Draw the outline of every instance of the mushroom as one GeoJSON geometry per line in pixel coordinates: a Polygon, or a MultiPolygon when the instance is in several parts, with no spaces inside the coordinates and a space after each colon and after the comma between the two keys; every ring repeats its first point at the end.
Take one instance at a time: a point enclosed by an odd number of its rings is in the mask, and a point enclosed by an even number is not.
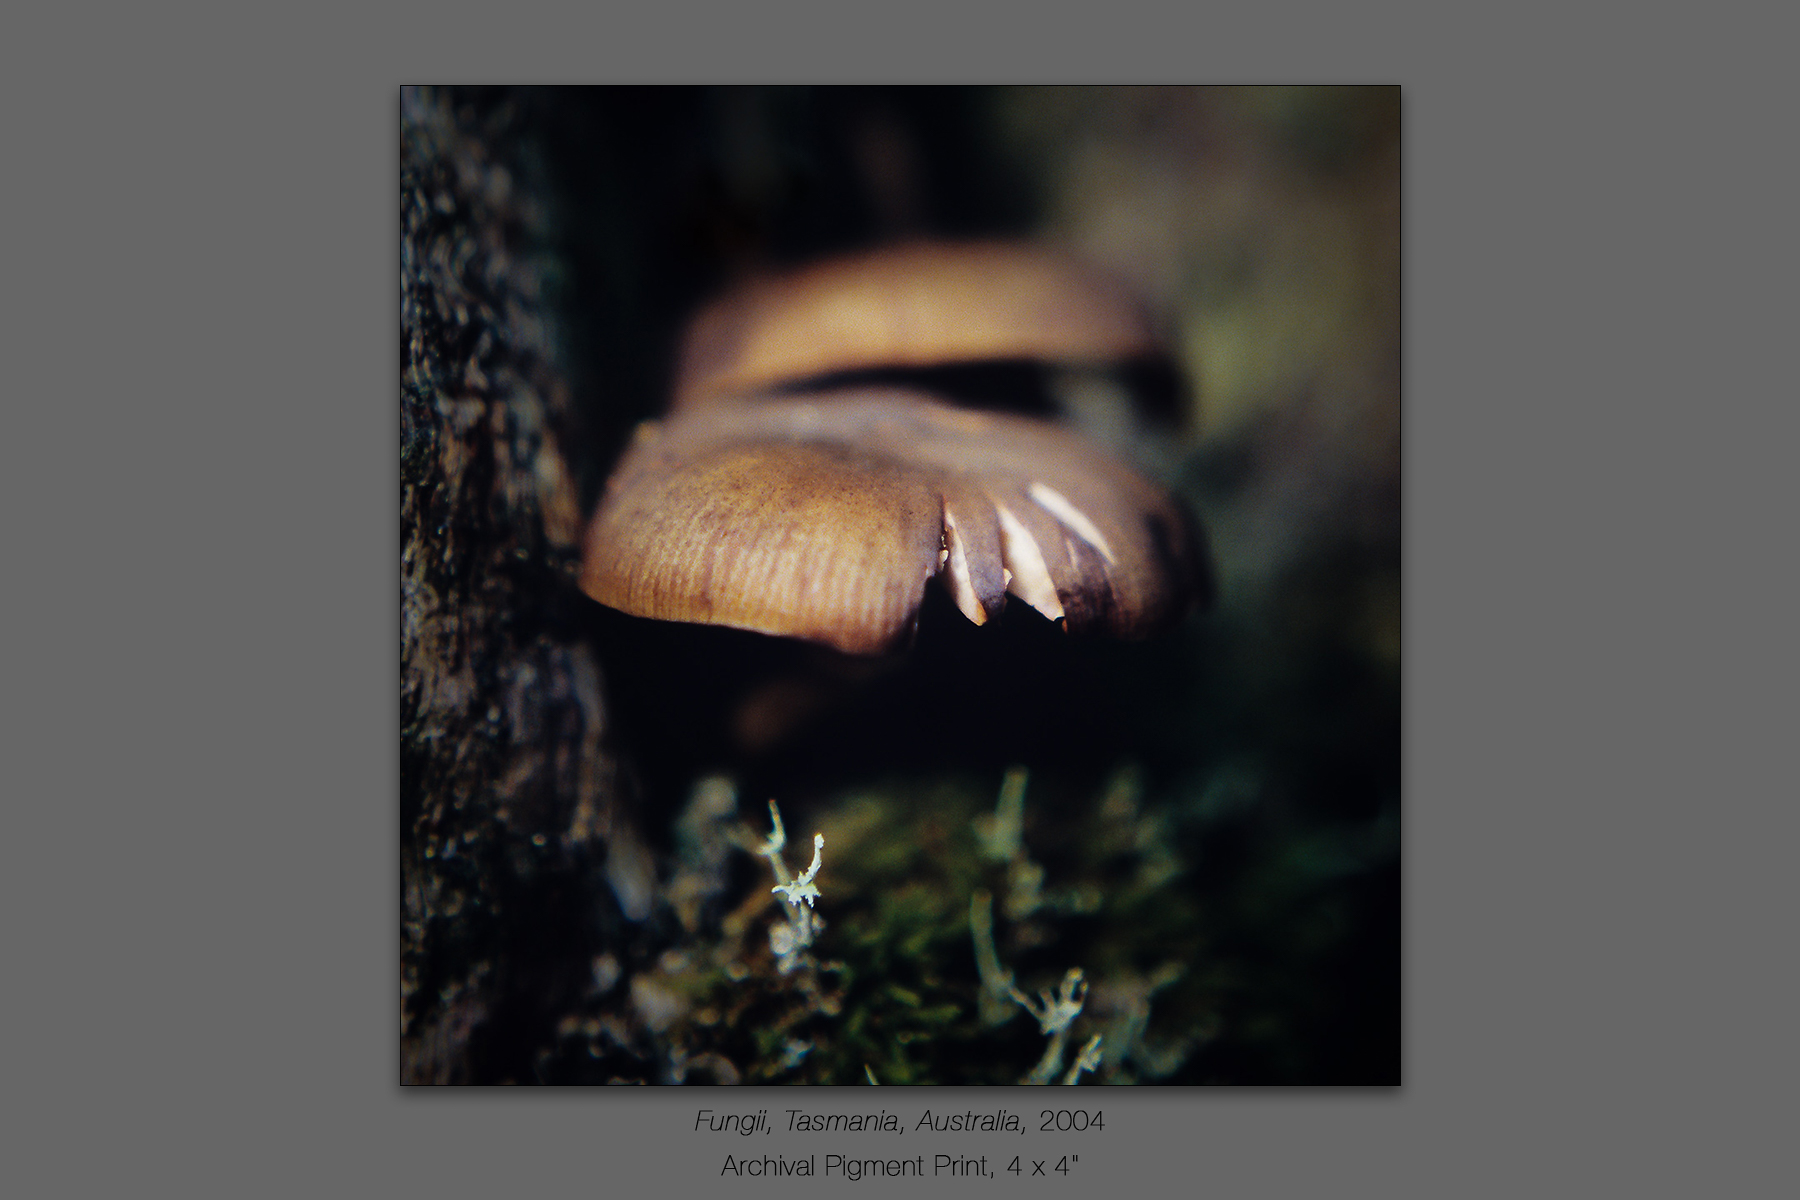
{"type": "Polygon", "coordinates": [[[783,384],[865,369],[922,367],[1004,360],[1028,360],[1074,366],[1090,366],[1150,358],[1159,353],[1158,339],[1142,307],[1120,281],[1063,255],[1034,246],[999,242],[952,243],[914,242],[836,258],[785,273],[753,277],[704,309],[694,320],[682,347],[672,406],[674,411],[751,396],[783,384]]]}
{"type": "Polygon", "coordinates": [[[1021,417],[958,409],[904,388],[864,388],[797,399],[763,398],[699,407],[644,426],[610,481],[587,535],[580,586],[601,604],[641,617],[729,626],[823,643],[851,654],[877,654],[896,647],[915,627],[927,582],[938,577],[963,616],[979,625],[997,618],[1010,595],[1070,631],[1144,637],[1180,618],[1208,584],[1196,536],[1176,502],[1123,464],[1059,427],[1021,417]]]}

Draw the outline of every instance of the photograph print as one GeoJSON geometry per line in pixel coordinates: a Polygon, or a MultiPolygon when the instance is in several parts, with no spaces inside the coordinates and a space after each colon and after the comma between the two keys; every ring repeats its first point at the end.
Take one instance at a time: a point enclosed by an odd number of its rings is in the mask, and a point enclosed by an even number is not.
{"type": "Polygon", "coordinates": [[[400,91],[400,1081],[411,1084],[1394,1085],[1401,1083],[1401,101],[1398,87],[414,87],[400,91]]]}

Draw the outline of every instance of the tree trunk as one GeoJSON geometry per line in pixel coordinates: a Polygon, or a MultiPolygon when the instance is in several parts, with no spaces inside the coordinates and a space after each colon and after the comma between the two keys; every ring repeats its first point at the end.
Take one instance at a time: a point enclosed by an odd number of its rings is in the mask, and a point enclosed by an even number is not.
{"type": "Polygon", "coordinates": [[[616,937],[623,918],[647,911],[649,876],[617,801],[599,671],[592,652],[560,616],[578,544],[580,509],[566,453],[574,431],[538,249],[545,226],[545,190],[533,186],[529,142],[508,93],[406,89],[401,101],[401,1044],[403,1082],[531,1082],[560,1012],[578,1004],[595,953],[616,937]]]}

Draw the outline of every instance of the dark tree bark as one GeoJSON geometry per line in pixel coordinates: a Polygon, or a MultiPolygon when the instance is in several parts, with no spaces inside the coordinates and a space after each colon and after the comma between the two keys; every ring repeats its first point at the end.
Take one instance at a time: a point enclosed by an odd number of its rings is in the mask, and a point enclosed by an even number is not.
{"type": "Polygon", "coordinates": [[[404,1082],[532,1081],[534,1055],[551,1042],[557,1014],[577,1002],[594,955],[629,908],[648,901],[649,873],[621,819],[598,666],[592,653],[557,615],[577,546],[580,509],[567,455],[574,434],[567,386],[558,367],[554,322],[545,297],[543,189],[534,187],[522,116],[506,93],[407,89],[401,103],[401,1074],[404,1082]]]}

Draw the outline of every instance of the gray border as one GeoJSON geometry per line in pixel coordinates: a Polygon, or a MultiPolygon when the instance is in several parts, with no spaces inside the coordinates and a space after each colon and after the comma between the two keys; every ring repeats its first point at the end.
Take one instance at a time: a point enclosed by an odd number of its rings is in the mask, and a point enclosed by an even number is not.
{"type": "MultiPolygon", "coordinates": [[[[394,111],[401,78],[1244,81],[1262,78],[1402,82],[1407,112],[1408,1084],[1393,1093],[1113,1092],[1097,1177],[1054,1188],[1164,1186],[1277,1196],[1317,1188],[1514,1194],[1553,1181],[1676,1193],[1776,1178],[1771,1051],[1788,1038],[1793,999],[1772,976],[1793,948],[1781,897],[1793,783],[1771,769],[1776,736],[1791,733],[1792,586],[1765,567],[1791,557],[1790,374],[1758,376],[1757,349],[1791,342],[1791,272],[1770,269],[1793,240],[1780,37],[1746,6],[1700,23],[1590,8],[1377,19],[1368,7],[1177,14],[1112,3],[1080,16],[978,6],[941,19],[810,6],[633,15],[582,5],[572,35],[548,18],[465,5],[466,15],[249,18],[169,11],[7,20],[9,495],[7,936],[9,1173],[74,1193],[109,1194],[167,1181],[196,1194],[405,1187],[409,1193],[492,1194],[524,1184],[597,1192],[717,1178],[685,1125],[693,1093],[402,1093],[393,1082],[393,934],[394,842],[394,111]]],[[[909,1112],[934,1100],[915,1089],[887,1106],[909,1112]]]]}

